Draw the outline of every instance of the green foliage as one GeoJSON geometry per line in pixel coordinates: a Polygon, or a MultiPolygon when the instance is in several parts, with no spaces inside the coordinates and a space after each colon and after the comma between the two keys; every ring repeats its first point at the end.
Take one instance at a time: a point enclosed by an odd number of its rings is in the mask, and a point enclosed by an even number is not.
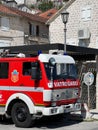
{"type": "Polygon", "coordinates": [[[54,7],[53,2],[50,1],[48,2],[43,1],[42,3],[38,5],[38,9],[42,11],[43,12],[44,12],[54,7]]]}
{"type": "Polygon", "coordinates": [[[33,5],[33,4],[29,7],[33,9],[36,7],[33,5]]]}

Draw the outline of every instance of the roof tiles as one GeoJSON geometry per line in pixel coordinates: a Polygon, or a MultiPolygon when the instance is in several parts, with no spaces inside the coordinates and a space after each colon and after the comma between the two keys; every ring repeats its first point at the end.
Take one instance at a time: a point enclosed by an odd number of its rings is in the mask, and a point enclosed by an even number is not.
{"type": "Polygon", "coordinates": [[[52,9],[51,9],[45,12],[40,14],[39,16],[40,16],[48,20],[49,19],[58,11],[58,10],[54,8],[52,9]]]}
{"type": "Polygon", "coordinates": [[[0,13],[11,15],[14,15],[23,17],[28,19],[32,21],[36,21],[39,22],[44,23],[48,20],[47,19],[40,16],[31,14],[23,11],[21,11],[17,9],[12,7],[8,7],[4,5],[0,5],[0,13]]]}

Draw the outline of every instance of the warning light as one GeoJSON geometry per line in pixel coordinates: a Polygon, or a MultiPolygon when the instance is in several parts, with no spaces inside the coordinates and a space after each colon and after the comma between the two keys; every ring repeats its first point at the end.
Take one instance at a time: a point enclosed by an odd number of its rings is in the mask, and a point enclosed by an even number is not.
{"type": "Polygon", "coordinates": [[[38,55],[42,54],[42,51],[40,49],[38,52],[38,55]]]}

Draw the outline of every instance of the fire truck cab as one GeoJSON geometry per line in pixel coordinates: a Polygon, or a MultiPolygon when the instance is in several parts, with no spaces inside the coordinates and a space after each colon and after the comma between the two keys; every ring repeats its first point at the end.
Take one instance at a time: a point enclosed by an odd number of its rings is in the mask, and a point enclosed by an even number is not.
{"type": "Polygon", "coordinates": [[[0,60],[0,114],[4,114],[8,117],[11,117],[13,121],[17,127],[30,127],[33,123],[35,119],[40,118],[43,116],[50,116],[59,114],[66,113],[78,110],[80,110],[81,105],[77,102],[79,98],[80,88],[80,83],[77,77],[77,74],[74,60],[71,56],[65,55],[40,54],[39,56],[33,57],[1,57],[0,60]]]}

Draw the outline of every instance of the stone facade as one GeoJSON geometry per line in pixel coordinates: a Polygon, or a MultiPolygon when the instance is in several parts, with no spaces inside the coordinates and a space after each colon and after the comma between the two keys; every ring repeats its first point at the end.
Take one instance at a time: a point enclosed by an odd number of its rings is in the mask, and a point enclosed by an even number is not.
{"type": "Polygon", "coordinates": [[[62,22],[61,15],[57,17],[54,21],[50,23],[49,30],[49,36],[51,45],[53,43],[62,43],[63,45],[64,41],[64,32],[63,27],[64,29],[64,24],[62,22]]]}
{"type": "Polygon", "coordinates": [[[23,23],[21,23],[21,21],[22,19],[18,17],[8,17],[3,15],[3,16],[0,17],[3,18],[8,18],[9,22],[9,28],[8,29],[4,28],[3,29],[1,25],[0,30],[0,46],[6,46],[6,45],[10,46],[19,45],[23,45],[24,41],[24,32],[23,23]]]}
{"type": "MultiPolygon", "coordinates": [[[[46,26],[44,22],[40,22],[40,18],[39,17],[39,21],[34,20],[30,20],[29,18],[24,17],[24,15],[23,13],[25,12],[19,12],[19,10],[17,14],[15,11],[16,14],[14,16],[14,12],[13,14],[7,14],[6,12],[6,16],[2,14],[0,17],[0,47],[3,46],[13,46],[22,45],[27,44],[25,45],[36,44],[40,44],[49,43],[48,32],[48,26],[46,26]],[[21,13],[23,16],[19,16],[18,13],[21,13]]],[[[25,15],[29,15],[25,13],[25,15]]],[[[29,16],[32,16],[33,18],[33,15],[31,15],[29,16]]]]}
{"type": "Polygon", "coordinates": [[[98,0],[77,0],[66,10],[68,11],[70,15],[69,16],[67,31],[67,42],[68,40],[70,45],[71,43],[72,41],[75,45],[80,46],[90,47],[94,48],[98,48],[98,5],[97,7],[98,3],[98,0]],[[82,38],[78,37],[81,35],[78,36],[79,32],[79,30],[83,30],[85,34],[83,35],[87,35],[87,33],[89,33],[89,37],[87,38],[82,38]]]}
{"type": "MultiPolygon", "coordinates": [[[[69,44],[79,46],[89,47],[94,48],[98,48],[98,9],[97,4],[98,6],[98,1],[96,0],[76,0],[76,1],[72,3],[72,5],[67,8],[67,10],[69,13],[69,17],[67,25],[66,24],[67,28],[66,36],[67,38],[67,44],[69,44]],[[82,38],[80,37],[81,35],[83,36],[82,38]]],[[[61,16],[60,14],[57,18],[50,23],[49,31],[50,37],[50,43],[64,43],[64,25],[61,18],[61,16]]]]}

